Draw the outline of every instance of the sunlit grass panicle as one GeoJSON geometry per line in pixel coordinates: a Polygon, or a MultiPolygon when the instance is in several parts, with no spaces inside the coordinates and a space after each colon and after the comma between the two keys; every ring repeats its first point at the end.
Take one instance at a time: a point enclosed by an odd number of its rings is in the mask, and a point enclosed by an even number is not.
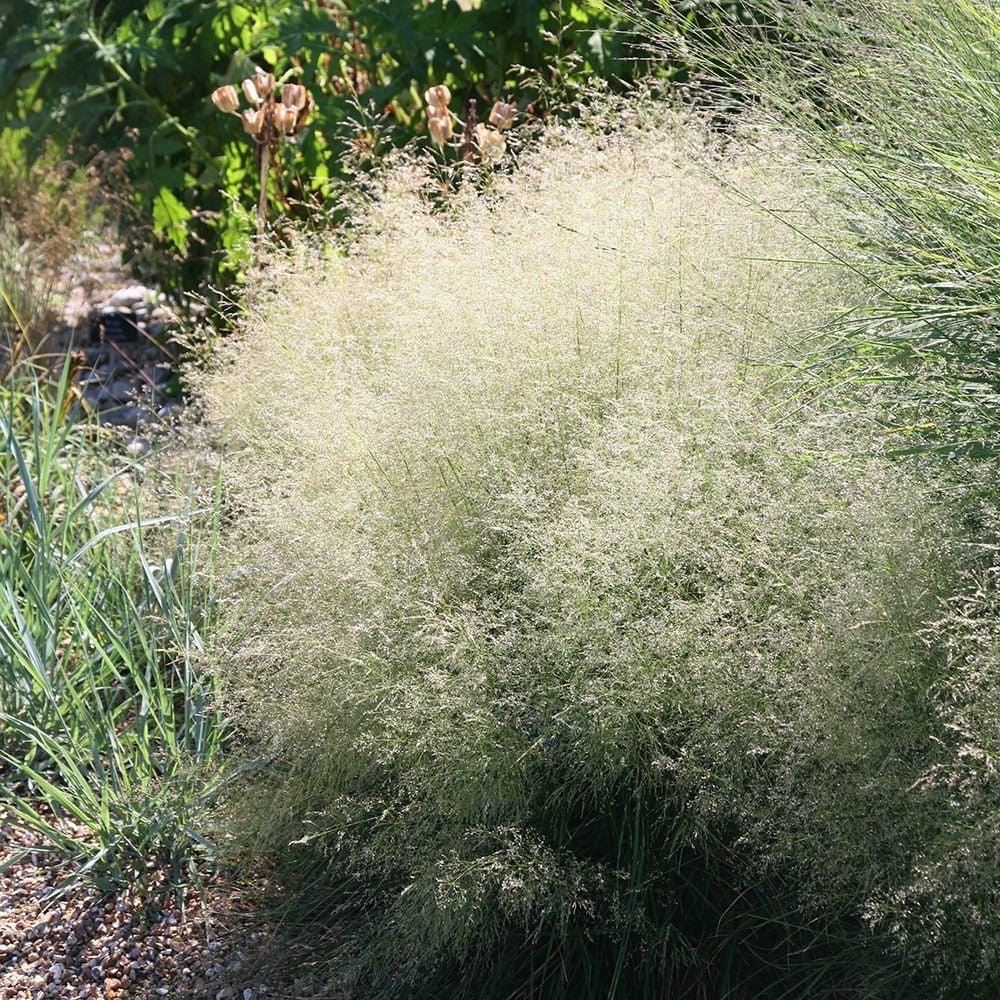
{"type": "Polygon", "coordinates": [[[230,551],[238,581],[221,675],[235,710],[288,777],[239,822],[264,849],[306,838],[341,882],[340,905],[358,904],[366,995],[661,996],[664,989],[722,989],[728,981],[789,984],[795,975],[863,977],[845,958],[837,921],[853,928],[872,877],[889,879],[902,862],[884,834],[888,816],[909,835],[923,822],[901,804],[919,769],[908,749],[923,737],[919,706],[927,653],[915,635],[937,591],[936,516],[920,487],[883,462],[862,424],[850,435],[829,415],[786,409],[765,360],[794,361],[798,344],[850,299],[851,281],[781,220],[807,231],[827,209],[809,184],[792,181],[794,154],[773,144],[715,146],[696,125],[637,117],[611,134],[559,131],[487,197],[468,192],[446,211],[431,211],[412,172],[390,183],[348,260],[305,249],[271,261],[269,290],[205,387],[209,412],[232,444],[229,479],[243,515],[230,551]],[[825,974],[790,960],[794,950],[837,957],[825,974]],[[794,915],[819,900],[826,923],[794,915]]]}

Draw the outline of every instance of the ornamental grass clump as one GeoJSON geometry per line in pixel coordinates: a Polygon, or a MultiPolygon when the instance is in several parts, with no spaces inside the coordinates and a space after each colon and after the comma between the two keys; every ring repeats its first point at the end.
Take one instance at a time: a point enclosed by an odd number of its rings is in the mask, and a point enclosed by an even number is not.
{"type": "MultiPolygon", "coordinates": [[[[1000,422],[1000,358],[997,351],[996,308],[1000,262],[995,236],[1000,220],[995,163],[1000,109],[1000,9],[984,0],[873,0],[859,5],[834,0],[756,0],[757,23],[734,22],[688,33],[684,48],[700,62],[704,95],[732,96],[736,105],[761,107],[840,180],[838,186],[848,225],[823,237],[870,285],[863,306],[848,317],[840,347],[827,367],[828,378],[883,382],[890,400],[883,419],[900,449],[934,451],[949,461],[963,454],[995,463],[1000,422]]],[[[672,52],[677,44],[677,24],[652,17],[642,28],[672,52]]]]}
{"type": "MultiPolygon", "coordinates": [[[[33,830],[61,863],[61,878],[50,897],[85,882],[106,893],[128,888],[140,894],[182,886],[209,873],[212,852],[199,827],[219,776],[227,728],[217,709],[214,681],[200,663],[215,616],[210,567],[220,520],[219,494],[194,503],[203,477],[191,474],[187,458],[150,454],[140,464],[117,454],[95,423],[80,419],[70,384],[72,366],[67,362],[59,378],[29,379],[20,371],[0,387],[0,825],[33,830]]],[[[3,863],[17,861],[16,850],[3,863]]]]}
{"type": "Polygon", "coordinates": [[[281,854],[344,932],[332,968],[350,971],[358,996],[540,997],[801,996],[908,982],[909,969],[887,960],[862,920],[874,887],[897,885],[915,844],[934,823],[934,801],[909,792],[924,771],[932,714],[923,697],[936,657],[917,632],[933,614],[951,561],[940,516],[919,478],[885,462],[863,424],[846,426],[825,411],[785,404],[771,363],[795,361],[798,342],[851,300],[852,281],[796,234],[821,222],[823,199],[796,175],[793,154],[731,140],[723,152],[693,124],[653,121],[626,107],[610,135],[558,130],[487,198],[467,190],[447,214],[421,201],[419,173],[392,178],[349,258],[303,248],[276,260],[245,330],[204,386],[208,412],[230,439],[229,485],[242,516],[230,537],[232,605],[220,672],[231,708],[271,766],[240,797],[238,824],[251,850],[281,854]]]}

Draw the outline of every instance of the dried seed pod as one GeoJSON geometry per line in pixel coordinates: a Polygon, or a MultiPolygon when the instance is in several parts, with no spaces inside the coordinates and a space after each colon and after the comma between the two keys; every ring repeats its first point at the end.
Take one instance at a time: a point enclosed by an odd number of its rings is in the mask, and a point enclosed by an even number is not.
{"type": "Polygon", "coordinates": [[[453,128],[450,115],[446,110],[436,114],[432,112],[436,109],[431,108],[428,123],[428,130],[433,143],[442,148],[453,137],[453,128]]]}
{"type": "Polygon", "coordinates": [[[274,120],[276,128],[281,132],[287,135],[292,133],[296,130],[299,112],[296,108],[287,106],[283,104],[278,104],[274,106],[274,120]]]}
{"type": "Polygon", "coordinates": [[[216,108],[225,113],[233,113],[237,111],[239,107],[239,96],[235,87],[231,85],[224,85],[214,90],[211,95],[211,99],[216,108]]]}
{"type": "Polygon", "coordinates": [[[504,155],[506,151],[506,141],[500,133],[484,124],[476,125],[475,134],[476,144],[483,164],[491,165],[499,161],[504,155]]]}
{"type": "Polygon", "coordinates": [[[304,86],[296,84],[286,84],[282,86],[281,97],[281,101],[284,106],[301,110],[305,108],[309,98],[308,92],[304,86]]]}
{"type": "Polygon", "coordinates": [[[242,114],[241,118],[245,132],[255,137],[259,135],[264,125],[264,113],[258,109],[247,109],[242,114]]]}
{"type": "Polygon", "coordinates": [[[252,82],[257,93],[261,98],[265,98],[271,94],[275,85],[275,78],[272,73],[258,72],[252,78],[252,82]]]}
{"type": "Polygon", "coordinates": [[[274,127],[278,132],[286,133],[287,114],[290,109],[280,104],[275,104],[271,113],[274,127]]]}
{"type": "Polygon", "coordinates": [[[424,96],[427,103],[430,107],[439,111],[447,109],[451,99],[451,93],[448,87],[442,84],[442,85],[433,86],[426,91],[424,96]]]}
{"type": "Polygon", "coordinates": [[[498,101],[494,104],[489,117],[489,122],[497,128],[503,130],[510,128],[513,124],[516,118],[517,112],[515,104],[498,101]]]}
{"type": "Polygon", "coordinates": [[[248,78],[243,80],[241,85],[243,93],[248,102],[254,105],[258,105],[262,103],[263,98],[260,96],[252,79],[248,78]]]}

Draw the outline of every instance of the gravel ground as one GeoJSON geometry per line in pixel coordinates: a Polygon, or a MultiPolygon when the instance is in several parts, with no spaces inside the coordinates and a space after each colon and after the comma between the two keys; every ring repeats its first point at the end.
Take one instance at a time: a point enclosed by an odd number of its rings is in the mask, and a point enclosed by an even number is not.
{"type": "MultiPolygon", "coordinates": [[[[37,835],[0,824],[0,1000],[42,1000],[46,998],[86,998],[90,1000],[149,1000],[164,997],[204,1000],[292,1000],[336,996],[331,990],[309,974],[309,952],[285,952],[270,928],[260,919],[254,902],[262,888],[215,879],[199,891],[159,894],[155,901],[143,900],[128,890],[105,898],[88,886],[75,887],[55,901],[45,902],[45,896],[65,878],[67,871],[43,849],[37,835]]],[[[67,822],[65,832],[78,834],[67,822]]]]}

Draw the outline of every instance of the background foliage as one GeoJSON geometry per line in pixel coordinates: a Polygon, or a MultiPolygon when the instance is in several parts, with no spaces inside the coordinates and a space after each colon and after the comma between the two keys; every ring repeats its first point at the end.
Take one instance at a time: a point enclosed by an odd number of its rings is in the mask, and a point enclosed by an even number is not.
{"type": "Polygon", "coordinates": [[[510,67],[520,64],[563,86],[591,75],[630,76],[634,65],[626,59],[620,19],[599,0],[484,0],[460,5],[456,0],[293,0],[207,4],[190,0],[151,0],[138,4],[112,0],[6,0],[0,8],[0,120],[11,128],[24,128],[32,148],[51,136],[76,157],[123,146],[136,201],[144,261],[184,284],[237,273],[245,260],[256,181],[250,144],[237,121],[216,113],[207,96],[222,82],[238,82],[253,63],[308,85],[317,102],[314,124],[299,148],[285,146],[282,210],[287,215],[313,214],[330,203],[336,177],[371,165],[384,141],[399,141],[425,129],[421,95],[429,83],[447,83],[461,100],[474,95],[485,102],[510,92],[523,108],[538,94],[515,89],[510,67]]]}

